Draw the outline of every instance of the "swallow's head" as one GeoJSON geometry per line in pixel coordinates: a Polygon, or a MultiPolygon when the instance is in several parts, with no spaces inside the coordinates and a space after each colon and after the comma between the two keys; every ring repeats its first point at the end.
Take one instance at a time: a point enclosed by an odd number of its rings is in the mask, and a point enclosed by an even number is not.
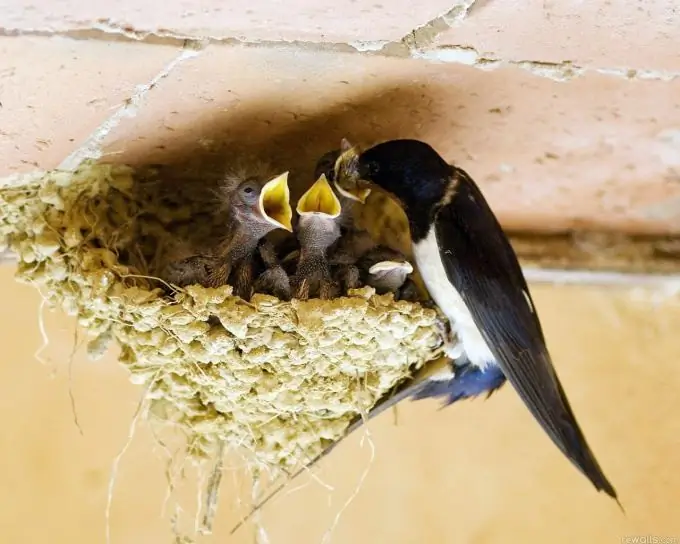
{"type": "Polygon", "coordinates": [[[451,182],[453,169],[429,144],[421,141],[404,139],[386,141],[362,152],[355,157],[347,156],[348,169],[354,178],[373,183],[396,198],[405,207],[417,202],[422,204],[426,202],[437,203],[443,198],[451,182]]]}
{"type": "Polygon", "coordinates": [[[292,209],[289,202],[290,198],[290,193],[287,181],[288,171],[266,181],[253,177],[247,178],[233,188],[233,194],[230,195],[231,211],[240,222],[254,222],[263,228],[259,230],[273,230],[279,228],[292,232],[292,209]]]}

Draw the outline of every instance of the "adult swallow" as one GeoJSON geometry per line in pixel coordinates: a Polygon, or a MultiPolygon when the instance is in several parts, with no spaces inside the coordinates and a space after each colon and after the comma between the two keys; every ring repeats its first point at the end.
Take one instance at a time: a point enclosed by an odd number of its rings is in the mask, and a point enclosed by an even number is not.
{"type": "Polygon", "coordinates": [[[384,142],[362,152],[346,145],[335,166],[335,183],[358,201],[365,201],[367,182],[372,183],[393,196],[403,208],[409,221],[414,260],[432,299],[447,317],[458,340],[456,348],[451,342],[447,351],[452,358],[450,375],[441,372],[412,394],[414,398],[443,397],[446,405],[485,393],[489,395],[509,380],[529,410],[562,453],[590,480],[594,487],[618,501],[616,490],[603,473],[580,428],[552,363],[537,312],[517,257],[496,217],[476,184],[463,169],[449,164],[428,144],[417,140],[402,139],[384,142]]]}

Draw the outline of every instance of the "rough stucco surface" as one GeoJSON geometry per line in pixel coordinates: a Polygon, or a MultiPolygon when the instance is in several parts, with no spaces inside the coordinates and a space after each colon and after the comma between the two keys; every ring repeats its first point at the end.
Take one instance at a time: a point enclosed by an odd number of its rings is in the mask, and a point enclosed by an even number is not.
{"type": "MultiPolygon", "coordinates": [[[[678,456],[680,372],[677,363],[680,304],[641,292],[533,286],[532,290],[560,376],[591,444],[620,493],[627,513],[624,517],[613,502],[596,493],[545,437],[509,387],[490,398],[439,411],[435,402],[406,403],[398,409],[398,426],[387,412],[370,427],[376,457],[361,491],[341,518],[332,541],[339,544],[354,542],[435,543],[472,542],[486,543],[523,542],[622,542],[621,537],[639,535],[680,536],[680,522],[677,517],[678,456]]],[[[124,444],[141,390],[127,382],[126,371],[114,363],[115,353],[97,362],[86,361],[82,348],[72,364],[72,385],[82,436],[73,422],[69,397],[68,362],[73,346],[73,322],[46,311],[45,322],[51,345],[39,353],[45,367],[32,357],[42,343],[36,322],[40,298],[32,288],[12,283],[10,267],[0,268],[0,291],[6,311],[0,313],[2,337],[22,339],[7,345],[0,370],[0,411],[14,416],[5,419],[0,485],[0,541],[9,542],[91,543],[104,541],[104,514],[110,464],[124,444]]],[[[190,469],[160,517],[165,493],[166,454],[142,423],[129,450],[122,459],[111,512],[111,541],[134,544],[169,543],[176,500],[185,511],[179,516],[182,529],[192,528],[197,484],[190,469]]],[[[320,466],[317,477],[335,488],[332,492],[305,475],[292,489],[304,483],[305,488],[283,496],[262,514],[272,542],[317,543],[355,489],[371,457],[366,435],[358,432],[320,466]]],[[[198,542],[253,542],[250,527],[228,540],[227,532],[247,507],[246,481],[237,459],[228,459],[214,534],[198,542]]]]}

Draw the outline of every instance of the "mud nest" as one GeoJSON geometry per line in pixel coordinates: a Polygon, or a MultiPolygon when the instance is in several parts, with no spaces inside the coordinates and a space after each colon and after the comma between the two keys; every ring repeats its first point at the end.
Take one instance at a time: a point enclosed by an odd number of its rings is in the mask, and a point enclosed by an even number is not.
{"type": "Polygon", "coordinates": [[[136,172],[129,166],[85,163],[73,172],[41,172],[5,179],[0,186],[0,250],[7,247],[18,255],[18,278],[40,289],[48,304],[75,316],[91,337],[87,349],[93,359],[103,354],[112,341],[121,346],[120,361],[129,369],[133,382],[147,386],[150,416],[179,425],[188,435],[189,453],[196,458],[215,455],[219,447],[241,451],[250,465],[287,470],[311,458],[340,436],[352,418],[370,409],[381,396],[423,364],[439,355],[441,342],[435,312],[416,303],[396,300],[391,294],[377,295],[370,286],[350,291],[347,296],[331,300],[281,301],[271,296],[255,294],[249,302],[232,295],[232,287],[206,288],[194,285],[168,293],[149,273],[150,263],[167,239],[214,226],[206,212],[207,196],[193,184],[169,186],[155,179],[152,171],[136,172]]]}

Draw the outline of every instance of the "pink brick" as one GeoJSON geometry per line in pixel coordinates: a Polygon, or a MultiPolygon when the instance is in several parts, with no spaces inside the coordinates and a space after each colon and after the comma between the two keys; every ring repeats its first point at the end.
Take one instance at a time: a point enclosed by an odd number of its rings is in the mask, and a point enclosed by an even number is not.
{"type": "Polygon", "coordinates": [[[0,37],[0,154],[3,158],[0,175],[33,170],[37,168],[54,168],[77,147],[134,92],[137,86],[148,82],[179,52],[178,48],[137,44],[76,41],[60,38],[0,37]]]}

